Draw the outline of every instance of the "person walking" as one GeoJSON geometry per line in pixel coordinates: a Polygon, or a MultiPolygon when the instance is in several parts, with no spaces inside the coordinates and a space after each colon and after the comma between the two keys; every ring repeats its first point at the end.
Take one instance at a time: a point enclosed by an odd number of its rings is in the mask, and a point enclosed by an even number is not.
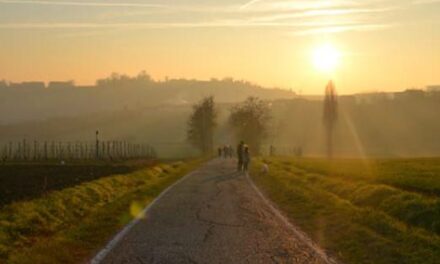
{"type": "Polygon", "coordinates": [[[248,171],[248,167],[251,159],[249,149],[250,148],[246,145],[245,145],[243,151],[243,171],[247,172],[248,171]]]}
{"type": "Polygon", "coordinates": [[[227,145],[224,145],[223,150],[223,157],[225,160],[228,156],[228,149],[227,145]]]}
{"type": "Polygon", "coordinates": [[[243,161],[244,141],[241,141],[237,147],[237,157],[238,161],[237,166],[237,171],[242,171],[243,169],[243,161]]]}

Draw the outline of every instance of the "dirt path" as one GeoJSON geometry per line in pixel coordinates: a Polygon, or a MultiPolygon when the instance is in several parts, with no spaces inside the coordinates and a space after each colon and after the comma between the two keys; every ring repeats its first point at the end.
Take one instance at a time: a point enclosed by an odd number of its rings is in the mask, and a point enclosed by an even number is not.
{"type": "Polygon", "coordinates": [[[99,258],[95,258],[95,263],[235,263],[331,263],[321,251],[310,243],[308,239],[293,227],[260,195],[246,175],[235,172],[235,164],[231,161],[216,159],[206,164],[189,175],[167,192],[152,206],[148,210],[146,216],[133,225],[115,245],[108,248],[108,252],[102,252],[99,258]]]}

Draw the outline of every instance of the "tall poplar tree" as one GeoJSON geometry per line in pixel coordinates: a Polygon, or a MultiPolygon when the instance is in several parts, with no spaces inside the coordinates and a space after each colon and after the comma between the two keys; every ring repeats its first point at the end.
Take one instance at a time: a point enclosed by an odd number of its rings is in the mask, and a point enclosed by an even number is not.
{"type": "Polygon", "coordinates": [[[338,109],[337,96],[336,92],[335,87],[332,81],[329,81],[325,89],[324,105],[323,110],[323,120],[325,132],[326,140],[326,153],[328,158],[332,158],[334,153],[333,152],[333,138],[334,130],[338,116],[338,109]]]}

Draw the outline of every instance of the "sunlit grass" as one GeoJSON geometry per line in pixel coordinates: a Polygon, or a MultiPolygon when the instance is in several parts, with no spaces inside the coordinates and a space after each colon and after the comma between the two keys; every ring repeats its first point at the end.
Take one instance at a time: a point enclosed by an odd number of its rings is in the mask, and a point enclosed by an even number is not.
{"type": "Polygon", "coordinates": [[[439,159],[422,160],[377,160],[373,161],[349,160],[335,160],[331,162],[319,159],[269,158],[263,161],[269,164],[270,170],[268,175],[259,174],[260,160],[254,163],[252,176],[256,182],[266,193],[289,217],[323,247],[329,250],[345,263],[435,263],[440,257],[440,201],[431,188],[425,188],[429,185],[412,180],[418,178],[428,181],[435,187],[440,182],[439,159]]]}

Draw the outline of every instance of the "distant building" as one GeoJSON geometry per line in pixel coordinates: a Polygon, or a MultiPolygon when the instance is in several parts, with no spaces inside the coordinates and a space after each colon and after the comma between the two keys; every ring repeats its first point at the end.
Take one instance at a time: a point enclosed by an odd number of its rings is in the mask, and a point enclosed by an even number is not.
{"type": "Polygon", "coordinates": [[[422,99],[426,97],[426,94],[424,90],[418,89],[409,89],[402,92],[399,92],[395,93],[395,99],[398,100],[409,100],[418,99],[422,99]]]}
{"type": "Polygon", "coordinates": [[[43,82],[32,81],[32,82],[13,83],[10,83],[9,86],[10,88],[19,89],[44,89],[45,87],[45,83],[43,82]]]}
{"type": "Polygon", "coordinates": [[[344,95],[339,97],[339,101],[344,104],[356,104],[357,102],[356,100],[356,96],[352,95],[344,95]]]}
{"type": "Polygon", "coordinates": [[[0,89],[4,89],[8,87],[8,85],[6,81],[0,81],[0,89]]]}
{"type": "Polygon", "coordinates": [[[426,85],[426,90],[429,92],[440,92],[440,85],[428,85],[427,87],[426,85]]]}
{"type": "Polygon", "coordinates": [[[440,99],[440,85],[428,85],[430,86],[426,86],[426,90],[429,97],[431,98],[435,98],[440,99]]]}
{"type": "Polygon", "coordinates": [[[72,81],[51,81],[50,83],[49,81],[48,88],[51,89],[65,89],[74,88],[75,86],[74,82],[72,81]]]}
{"type": "Polygon", "coordinates": [[[393,93],[386,93],[386,96],[387,100],[394,100],[395,98],[395,94],[393,93]]]}
{"type": "Polygon", "coordinates": [[[353,99],[356,103],[357,104],[369,104],[379,102],[381,102],[394,99],[393,98],[393,96],[391,96],[387,93],[383,92],[371,92],[373,93],[368,93],[358,94],[354,95],[354,99],[353,99]]]}

